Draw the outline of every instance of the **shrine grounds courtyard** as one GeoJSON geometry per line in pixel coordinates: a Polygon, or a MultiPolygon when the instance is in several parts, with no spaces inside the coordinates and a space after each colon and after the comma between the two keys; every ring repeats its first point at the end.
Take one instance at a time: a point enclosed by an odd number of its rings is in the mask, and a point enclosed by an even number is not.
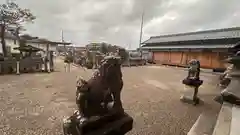
{"type": "MultiPolygon", "coordinates": [[[[210,73],[201,73],[201,78],[205,81],[199,92],[199,96],[205,103],[196,107],[191,105],[182,103],[179,99],[184,87],[181,83],[182,79],[188,75],[186,71],[180,68],[159,66],[145,66],[141,67],[122,67],[123,72],[124,86],[122,94],[122,99],[125,110],[128,113],[134,118],[134,126],[132,131],[126,135],[186,135],[200,114],[205,111],[210,111],[217,114],[221,106],[213,101],[214,96],[220,92],[215,85],[218,83],[218,75],[210,73]]],[[[75,102],[75,88],[77,77],[80,76],[87,79],[92,75],[92,70],[84,70],[81,68],[73,66],[71,72],[69,73],[64,72],[62,60],[56,58],[56,71],[50,74],[44,73],[13,75],[0,76],[0,135],[62,135],[62,127],[61,123],[64,116],[67,116],[72,114],[76,107],[75,102]]]]}

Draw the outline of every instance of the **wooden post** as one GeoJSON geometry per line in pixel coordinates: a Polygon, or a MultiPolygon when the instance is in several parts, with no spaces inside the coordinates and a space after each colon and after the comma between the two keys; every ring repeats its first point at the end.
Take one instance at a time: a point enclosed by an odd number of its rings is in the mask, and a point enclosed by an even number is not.
{"type": "Polygon", "coordinates": [[[182,65],[183,57],[184,52],[181,52],[181,53],[180,65],[182,65]]]}
{"type": "Polygon", "coordinates": [[[169,54],[168,63],[171,63],[171,49],[168,50],[169,54]]]}
{"type": "Polygon", "coordinates": [[[213,63],[212,62],[213,58],[212,57],[214,53],[212,50],[210,57],[210,66],[213,67],[214,67],[213,63]]]}

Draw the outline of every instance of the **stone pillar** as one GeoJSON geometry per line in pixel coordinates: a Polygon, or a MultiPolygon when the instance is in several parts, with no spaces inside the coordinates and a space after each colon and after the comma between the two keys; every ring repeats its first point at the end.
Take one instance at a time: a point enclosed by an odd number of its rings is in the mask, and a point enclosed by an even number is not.
{"type": "Polygon", "coordinates": [[[17,61],[16,64],[16,74],[19,75],[20,73],[20,61],[17,61]]]}
{"type": "Polygon", "coordinates": [[[50,61],[48,61],[47,64],[47,72],[50,73],[51,71],[50,61]]]}
{"type": "Polygon", "coordinates": [[[19,75],[20,73],[20,66],[21,56],[23,56],[19,53],[16,57],[16,74],[19,75]]]}

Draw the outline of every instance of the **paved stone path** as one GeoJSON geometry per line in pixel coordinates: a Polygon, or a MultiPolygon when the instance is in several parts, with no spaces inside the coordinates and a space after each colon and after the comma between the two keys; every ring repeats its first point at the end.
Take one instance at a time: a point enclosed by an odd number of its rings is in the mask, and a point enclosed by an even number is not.
{"type": "MultiPolygon", "coordinates": [[[[180,81],[188,74],[184,71],[173,68],[144,66],[146,67],[124,67],[123,69],[124,86],[122,96],[123,103],[126,110],[134,119],[134,129],[127,135],[185,135],[191,127],[201,112],[205,110],[219,111],[219,105],[212,100],[215,94],[219,92],[216,88],[216,81],[217,76],[205,73],[201,74],[202,79],[206,81],[200,89],[200,96],[205,102],[205,104],[197,107],[191,105],[180,103],[179,98],[184,88],[180,81]]],[[[76,106],[75,105],[75,85],[78,76],[88,79],[92,74],[92,70],[85,70],[73,66],[70,73],[64,72],[63,63],[61,59],[56,59],[56,72],[50,73],[22,74],[19,76],[14,75],[0,76],[0,135],[62,135],[61,121],[64,116],[71,115],[76,106]]]]}

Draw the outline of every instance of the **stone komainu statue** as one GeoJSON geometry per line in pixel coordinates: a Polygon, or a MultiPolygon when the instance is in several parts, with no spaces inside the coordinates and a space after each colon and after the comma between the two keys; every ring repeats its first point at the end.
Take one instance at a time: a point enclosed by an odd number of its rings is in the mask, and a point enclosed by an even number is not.
{"type": "Polygon", "coordinates": [[[193,88],[194,94],[193,92],[193,96],[189,98],[184,96],[181,97],[181,100],[184,101],[193,101],[194,106],[195,105],[199,104],[199,100],[200,101],[197,95],[198,93],[198,88],[202,85],[203,81],[201,80],[200,79],[200,62],[197,60],[194,59],[189,62],[188,74],[186,78],[182,81],[182,83],[193,88]]]}
{"type": "Polygon", "coordinates": [[[194,59],[190,61],[189,64],[189,70],[187,78],[192,79],[199,80],[200,72],[200,62],[198,60],[194,59]]]}
{"type": "Polygon", "coordinates": [[[102,60],[100,65],[97,70],[89,80],[85,80],[81,78],[78,79],[77,84],[76,99],[76,103],[78,107],[78,110],[74,112],[74,114],[66,119],[64,119],[63,125],[64,135],[82,135],[86,134],[99,135],[123,135],[132,129],[133,120],[128,114],[124,113],[121,100],[121,92],[123,85],[122,75],[121,68],[121,61],[118,57],[108,56],[102,60]]]}
{"type": "Polygon", "coordinates": [[[79,79],[77,83],[76,102],[79,108],[80,113],[83,117],[87,117],[88,118],[95,115],[102,115],[106,114],[109,110],[109,108],[107,108],[109,102],[113,100],[113,105],[112,109],[119,112],[123,112],[123,110],[120,96],[123,85],[122,75],[120,63],[120,59],[116,57],[108,56],[109,57],[105,57],[97,71],[94,73],[93,77],[86,81],[81,78],[79,79]]]}
{"type": "Polygon", "coordinates": [[[198,86],[202,85],[203,81],[201,80],[200,79],[200,62],[198,60],[194,59],[190,61],[188,66],[189,66],[188,70],[188,74],[186,78],[183,80],[183,84],[189,85],[190,86],[194,86],[198,87],[198,86]]]}

